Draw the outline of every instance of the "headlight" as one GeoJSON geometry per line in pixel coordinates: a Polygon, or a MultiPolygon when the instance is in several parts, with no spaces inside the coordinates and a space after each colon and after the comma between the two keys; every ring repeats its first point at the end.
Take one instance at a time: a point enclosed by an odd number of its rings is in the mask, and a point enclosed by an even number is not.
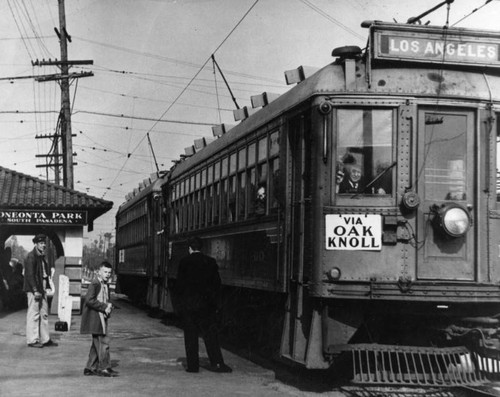
{"type": "Polygon", "coordinates": [[[471,218],[469,212],[464,208],[457,204],[454,203],[450,204],[445,204],[442,206],[435,209],[439,218],[439,225],[449,236],[454,237],[460,237],[466,234],[469,229],[471,225],[471,218]]]}

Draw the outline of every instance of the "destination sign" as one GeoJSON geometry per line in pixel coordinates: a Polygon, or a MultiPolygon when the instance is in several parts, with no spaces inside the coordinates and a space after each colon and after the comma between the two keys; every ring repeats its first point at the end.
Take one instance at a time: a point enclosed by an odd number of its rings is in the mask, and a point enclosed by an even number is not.
{"type": "Polygon", "coordinates": [[[87,225],[87,211],[63,211],[41,210],[5,210],[0,212],[0,223],[5,224],[26,224],[41,225],[39,224],[48,225],[87,225]]]}
{"type": "Polygon", "coordinates": [[[381,215],[358,215],[350,214],[348,215],[326,215],[325,218],[326,231],[325,229],[326,247],[327,250],[374,250],[381,251],[382,221],[381,215]]]}
{"type": "Polygon", "coordinates": [[[375,46],[374,57],[377,59],[397,59],[424,62],[491,66],[500,66],[500,42],[491,38],[480,38],[473,36],[461,35],[423,32],[415,33],[387,31],[375,31],[375,46]]]}

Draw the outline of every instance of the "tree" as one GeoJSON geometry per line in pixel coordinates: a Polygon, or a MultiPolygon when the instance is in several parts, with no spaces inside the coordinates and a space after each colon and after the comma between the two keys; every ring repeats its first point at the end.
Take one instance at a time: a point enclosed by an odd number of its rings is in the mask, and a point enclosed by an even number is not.
{"type": "Polygon", "coordinates": [[[114,249],[115,245],[110,241],[111,237],[111,233],[106,233],[100,236],[98,241],[97,239],[91,242],[90,245],[84,245],[83,250],[83,257],[82,259],[83,267],[87,267],[88,269],[93,270],[104,260],[109,261],[113,266],[114,262],[114,249]]]}
{"type": "Polygon", "coordinates": [[[20,260],[22,263],[26,257],[28,253],[28,252],[23,246],[19,245],[18,241],[17,236],[14,235],[9,238],[5,243],[5,247],[10,247],[11,249],[11,257],[20,260]]]}

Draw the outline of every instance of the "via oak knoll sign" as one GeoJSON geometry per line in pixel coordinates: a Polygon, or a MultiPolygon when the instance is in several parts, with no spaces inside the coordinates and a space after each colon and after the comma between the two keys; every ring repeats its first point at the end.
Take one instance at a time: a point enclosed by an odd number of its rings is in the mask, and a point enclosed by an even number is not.
{"type": "Polygon", "coordinates": [[[326,250],[368,250],[381,251],[382,223],[381,215],[370,215],[344,214],[342,215],[326,215],[325,220],[326,231],[325,229],[326,250]]]}

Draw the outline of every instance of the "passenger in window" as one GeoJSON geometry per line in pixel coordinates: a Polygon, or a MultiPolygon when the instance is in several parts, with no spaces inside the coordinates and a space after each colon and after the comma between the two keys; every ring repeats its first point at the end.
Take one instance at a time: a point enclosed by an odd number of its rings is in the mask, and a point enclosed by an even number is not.
{"type": "Polygon", "coordinates": [[[362,193],[364,189],[363,178],[362,170],[358,160],[351,154],[346,154],[342,162],[342,167],[337,171],[337,175],[338,193],[362,193]]]}
{"type": "Polygon", "coordinates": [[[392,175],[388,171],[392,166],[378,166],[374,177],[365,179],[361,161],[354,155],[348,152],[344,157],[342,162],[337,165],[337,173],[336,177],[337,189],[337,193],[370,194],[385,195],[390,193],[392,189],[392,175]]]}
{"type": "Polygon", "coordinates": [[[259,184],[256,195],[255,202],[256,213],[257,215],[261,215],[265,214],[266,210],[266,187],[264,183],[260,184],[259,184]]]}

